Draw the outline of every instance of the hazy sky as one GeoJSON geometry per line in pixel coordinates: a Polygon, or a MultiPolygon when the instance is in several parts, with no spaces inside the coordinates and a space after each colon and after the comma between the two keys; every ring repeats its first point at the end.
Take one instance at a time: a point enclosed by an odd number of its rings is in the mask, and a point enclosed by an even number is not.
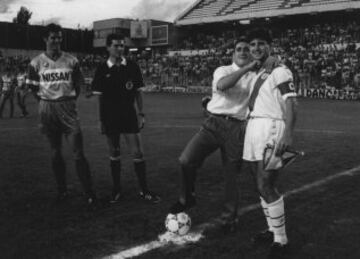
{"type": "Polygon", "coordinates": [[[46,24],[52,21],[60,23],[64,27],[73,28],[77,28],[79,24],[82,27],[92,28],[92,21],[111,18],[155,19],[170,21],[172,22],[183,10],[197,0],[0,0],[0,21],[4,21],[11,22],[16,15],[21,6],[25,6],[33,13],[29,24],[46,24]]]}

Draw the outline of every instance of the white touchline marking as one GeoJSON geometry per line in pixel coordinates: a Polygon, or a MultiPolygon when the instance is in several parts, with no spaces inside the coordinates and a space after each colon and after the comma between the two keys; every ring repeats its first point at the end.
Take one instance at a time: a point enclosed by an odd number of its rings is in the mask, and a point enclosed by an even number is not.
{"type": "Polygon", "coordinates": [[[318,129],[320,130],[308,129],[303,129],[299,128],[301,129],[295,129],[295,132],[301,132],[316,133],[325,134],[323,133],[328,134],[343,134],[348,133],[347,131],[337,130],[326,130],[318,129]]]}
{"type": "Polygon", "coordinates": [[[338,174],[331,175],[323,179],[321,179],[312,183],[310,183],[296,189],[289,191],[285,193],[285,196],[288,196],[300,193],[308,190],[325,184],[335,179],[345,176],[353,176],[360,173],[360,165],[358,166],[353,168],[342,172],[336,173],[338,174]]]}
{"type": "MultiPolygon", "coordinates": [[[[187,124],[189,125],[185,124],[180,125],[178,124],[150,124],[146,127],[153,128],[200,128],[201,126],[202,125],[187,124]]],[[[338,130],[328,130],[318,129],[320,130],[312,129],[306,129],[298,128],[300,129],[295,129],[296,132],[304,132],[326,134],[342,134],[347,133],[346,131],[338,130]]]]}
{"type": "MultiPolygon", "coordinates": [[[[186,125],[186,124],[182,125],[174,124],[173,125],[169,124],[150,124],[144,127],[149,128],[180,128],[197,129],[201,127],[201,125],[194,125],[190,124],[186,125]]],[[[299,132],[307,132],[311,133],[328,134],[343,134],[351,132],[352,131],[332,130],[326,130],[318,129],[320,130],[308,129],[297,129],[294,131],[299,132]]],[[[27,130],[39,130],[39,127],[2,127],[1,129],[0,127],[0,132],[5,131],[13,131],[20,130],[18,131],[27,130]]],[[[82,125],[81,128],[88,129],[99,129],[99,126],[95,125],[82,125]]],[[[353,131],[357,133],[359,131],[353,131]]]]}
{"type": "MultiPolygon", "coordinates": [[[[150,242],[121,251],[119,253],[104,257],[102,259],[122,259],[135,257],[155,249],[164,247],[173,244],[183,246],[189,243],[194,243],[199,241],[203,237],[203,233],[206,229],[214,227],[220,219],[216,218],[208,222],[204,223],[197,226],[188,234],[184,236],[176,237],[170,235],[172,234],[164,233],[159,235],[158,239],[150,242]]],[[[296,189],[287,192],[283,195],[286,197],[304,192],[313,188],[318,187],[338,178],[345,176],[353,176],[360,173],[360,165],[351,169],[337,173],[320,180],[304,185],[296,189]]],[[[239,209],[238,214],[240,216],[260,208],[260,204],[256,203],[239,209]]]]}
{"type": "MultiPolygon", "coordinates": [[[[153,123],[155,124],[149,124],[145,125],[145,128],[174,128],[195,129],[199,129],[201,126],[201,124],[159,124],[153,123]]],[[[300,129],[295,129],[296,132],[303,132],[323,134],[344,134],[354,132],[354,133],[358,133],[357,129],[352,131],[336,130],[315,129],[311,129],[299,128],[300,129]]],[[[4,127],[0,128],[0,132],[15,131],[20,130],[18,131],[27,130],[36,130],[40,131],[39,127],[35,127],[34,126],[30,127],[4,127]]],[[[101,128],[97,125],[81,125],[81,128],[86,129],[99,129],[101,128]]]]}

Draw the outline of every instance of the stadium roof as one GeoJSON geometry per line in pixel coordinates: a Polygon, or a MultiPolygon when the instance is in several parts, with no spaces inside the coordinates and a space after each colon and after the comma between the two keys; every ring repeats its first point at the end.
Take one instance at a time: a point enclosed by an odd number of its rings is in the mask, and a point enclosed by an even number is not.
{"type": "Polygon", "coordinates": [[[269,18],[279,16],[314,13],[355,9],[360,9],[360,0],[198,0],[178,16],[175,20],[175,25],[187,25],[231,21],[248,20],[259,18],[269,18]]]}

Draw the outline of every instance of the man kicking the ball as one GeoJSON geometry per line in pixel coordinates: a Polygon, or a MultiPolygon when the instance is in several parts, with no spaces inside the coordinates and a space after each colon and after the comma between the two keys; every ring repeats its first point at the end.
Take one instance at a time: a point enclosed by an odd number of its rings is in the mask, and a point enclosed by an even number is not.
{"type": "Polygon", "coordinates": [[[224,224],[231,225],[235,222],[237,217],[238,193],[237,177],[239,173],[242,160],[243,144],[246,125],[246,121],[248,114],[248,104],[250,93],[250,81],[253,77],[251,70],[256,66],[257,61],[251,62],[248,42],[245,38],[241,38],[234,44],[233,64],[226,66],[222,66],[216,69],[214,73],[212,85],[212,97],[207,106],[208,117],[204,121],[200,131],[195,134],[183,151],[179,159],[181,167],[181,180],[182,184],[180,198],[170,209],[170,214],[176,214],[184,211],[194,206],[196,202],[195,197],[195,182],[197,170],[201,167],[205,159],[217,149],[221,149],[222,161],[225,171],[225,199],[224,224]]]}

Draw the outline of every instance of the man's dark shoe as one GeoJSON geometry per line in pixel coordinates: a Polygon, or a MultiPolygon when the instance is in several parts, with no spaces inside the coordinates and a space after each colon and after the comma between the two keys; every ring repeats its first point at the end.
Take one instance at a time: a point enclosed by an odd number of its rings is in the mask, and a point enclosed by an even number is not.
{"type": "Polygon", "coordinates": [[[59,193],[58,194],[56,198],[56,202],[57,204],[61,204],[67,201],[69,197],[69,195],[67,191],[59,193]]]}
{"type": "Polygon", "coordinates": [[[161,200],[160,196],[153,192],[149,191],[141,191],[139,194],[141,199],[143,199],[145,201],[156,204],[157,202],[158,204],[161,200]]]}
{"type": "Polygon", "coordinates": [[[281,244],[277,242],[274,242],[271,247],[270,250],[268,257],[268,259],[282,259],[289,258],[289,244],[281,244]]]}
{"type": "Polygon", "coordinates": [[[194,196],[187,198],[185,204],[179,201],[179,200],[170,207],[169,213],[173,214],[177,214],[181,212],[183,212],[195,206],[196,204],[196,200],[194,196]]]}
{"type": "Polygon", "coordinates": [[[86,204],[87,202],[88,209],[93,210],[95,210],[97,208],[98,204],[98,200],[95,194],[89,194],[91,195],[87,195],[86,200],[86,204]]]}
{"type": "Polygon", "coordinates": [[[273,232],[269,231],[270,230],[265,230],[255,235],[251,240],[253,246],[264,245],[270,245],[272,242],[273,244],[274,236],[273,232]]]}
{"type": "Polygon", "coordinates": [[[239,219],[237,218],[224,218],[220,220],[221,227],[225,233],[235,233],[239,224],[239,219]]]}
{"type": "Polygon", "coordinates": [[[20,118],[24,118],[28,116],[30,114],[26,111],[20,115],[20,118]]]}
{"type": "Polygon", "coordinates": [[[121,201],[123,196],[121,192],[119,191],[113,191],[111,196],[110,203],[113,204],[117,203],[121,201]]]}

